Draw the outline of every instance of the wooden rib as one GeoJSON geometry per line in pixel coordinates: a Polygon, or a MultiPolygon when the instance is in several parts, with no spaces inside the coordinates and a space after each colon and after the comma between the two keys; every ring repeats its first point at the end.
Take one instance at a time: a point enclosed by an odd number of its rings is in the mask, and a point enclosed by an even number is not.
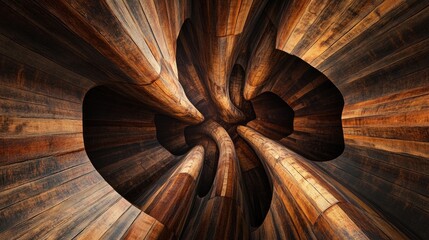
{"type": "MultiPolygon", "coordinates": [[[[235,159],[232,140],[239,145],[233,125],[218,121],[228,129],[215,133],[222,161],[216,162],[215,142],[203,138],[194,142],[207,142],[207,163],[213,175],[218,170],[212,192],[203,197],[212,185],[212,174],[206,178],[201,196],[197,196],[182,237],[212,238],[262,239],[337,238],[339,227],[350,229],[344,238],[387,237],[398,239],[404,237],[386,219],[406,233],[411,238],[428,238],[426,223],[429,219],[428,198],[428,75],[428,2],[415,0],[336,1],[260,1],[254,0],[210,1],[69,1],[1,1],[0,6],[0,176],[0,238],[49,239],[82,237],[101,238],[121,238],[130,229],[128,237],[167,238],[180,237],[165,225],[126,203],[93,168],[86,152],[90,153],[92,162],[101,175],[128,199],[136,199],[172,168],[179,158],[173,156],[159,144],[153,119],[153,111],[193,123],[202,122],[201,110],[207,118],[237,122],[252,111],[243,104],[238,78],[247,75],[259,84],[255,92],[274,92],[295,111],[294,133],[278,142],[314,160],[336,159],[331,161],[312,163],[288,151],[288,159],[295,162],[277,161],[276,168],[267,171],[274,179],[271,207],[264,222],[251,235],[248,224],[254,199],[247,198],[249,190],[264,187],[245,183],[261,177],[254,159],[242,147],[240,155],[249,159],[235,159]],[[107,111],[83,124],[82,105],[89,88],[103,84],[133,100],[122,101],[113,94],[103,100],[95,101],[90,112],[107,111]],[[190,15],[191,9],[193,13],[184,30],[176,54],[176,40],[183,23],[190,15]],[[266,64],[273,51],[282,55],[276,64],[266,64]],[[263,28],[267,22],[276,39],[275,44],[263,28]],[[298,55],[294,57],[268,47],[268,42],[280,50],[298,55]],[[306,60],[318,70],[306,66],[299,58],[306,60]],[[239,64],[244,68],[237,73],[232,69],[239,64]],[[363,200],[370,202],[378,212],[367,206],[363,200]]],[[[282,128],[263,119],[248,124],[258,129],[269,128],[271,133],[282,128]]],[[[176,144],[185,145],[183,135],[176,144]]],[[[267,110],[262,115],[275,114],[267,110]]]]}
{"type": "MultiPolygon", "coordinates": [[[[291,213],[292,221],[296,225],[300,225],[299,221],[292,219],[297,215],[303,217],[304,223],[309,225],[316,236],[320,238],[324,237],[333,238],[352,238],[365,239],[375,237],[385,239],[400,236],[403,238],[398,232],[383,232],[383,230],[373,224],[370,216],[358,208],[342,197],[340,192],[328,184],[324,177],[315,172],[310,164],[306,164],[306,160],[277,143],[264,137],[260,134],[248,127],[239,126],[237,130],[242,137],[249,143],[256,152],[270,172],[275,185],[275,191],[283,192],[284,196],[282,200],[285,206],[290,205],[296,206],[295,213],[291,213]]],[[[389,225],[386,221],[383,225],[389,225]]]]}
{"type": "Polygon", "coordinates": [[[274,27],[270,21],[266,17],[263,22],[258,25],[259,36],[254,43],[254,47],[247,67],[244,90],[243,95],[246,100],[252,99],[260,93],[263,86],[269,79],[270,74],[272,74],[275,69],[276,65],[282,64],[284,59],[284,54],[283,54],[275,49],[275,42],[276,32],[274,27]]]}
{"type": "Polygon", "coordinates": [[[204,150],[201,146],[196,146],[186,154],[173,172],[169,173],[168,179],[167,179],[152,192],[150,196],[141,207],[143,211],[153,217],[161,223],[177,237],[181,235],[185,222],[189,214],[193,202],[192,200],[196,192],[196,188],[203,164],[204,150]]]}
{"type": "Polygon", "coordinates": [[[229,236],[234,239],[240,239],[247,236],[249,231],[248,227],[245,223],[243,212],[245,202],[243,198],[244,196],[244,191],[239,179],[241,178],[240,168],[233,143],[227,132],[216,122],[210,120],[192,129],[192,134],[203,134],[208,136],[213,139],[216,143],[219,150],[219,157],[216,175],[207,201],[199,211],[201,222],[197,223],[196,230],[191,234],[195,237],[199,238],[205,236],[212,239],[223,238],[229,236]],[[230,223],[230,227],[225,225],[226,221],[230,223]],[[220,212],[215,209],[221,208],[224,209],[220,212]],[[224,226],[226,229],[220,231],[224,226]]]}
{"type": "Polygon", "coordinates": [[[152,217],[148,215],[143,212],[142,211],[133,223],[123,238],[126,239],[172,239],[173,235],[165,228],[165,226],[152,217]]]}
{"type": "MultiPolygon", "coordinates": [[[[132,13],[128,12],[125,5],[117,4],[110,6],[113,2],[106,3],[102,2],[98,3],[94,2],[69,2],[63,1],[54,5],[46,3],[46,8],[70,27],[73,31],[81,36],[105,56],[115,63],[132,79],[134,84],[141,85],[141,91],[142,91],[161,102],[163,107],[167,109],[167,113],[176,113],[178,118],[194,123],[202,122],[203,117],[195,107],[190,103],[177,79],[177,73],[175,60],[175,55],[156,60],[148,45],[156,45],[158,41],[167,41],[163,38],[159,39],[155,38],[166,34],[155,34],[152,39],[154,42],[139,41],[140,36],[135,25],[133,29],[134,21],[130,20],[132,13]],[[95,16],[91,9],[100,9],[95,16]],[[118,32],[110,32],[114,25],[118,32]],[[122,9],[121,13],[113,9],[122,9]],[[159,93],[154,96],[153,91],[159,93]],[[121,14],[129,18],[123,18],[121,14]]],[[[146,14],[151,12],[157,16],[156,9],[148,3],[141,7],[146,14]]],[[[151,28],[161,28],[161,25],[152,22],[151,28]]],[[[175,40],[170,38],[167,45],[173,45],[175,40]]],[[[157,107],[160,103],[151,105],[157,107]]]]}

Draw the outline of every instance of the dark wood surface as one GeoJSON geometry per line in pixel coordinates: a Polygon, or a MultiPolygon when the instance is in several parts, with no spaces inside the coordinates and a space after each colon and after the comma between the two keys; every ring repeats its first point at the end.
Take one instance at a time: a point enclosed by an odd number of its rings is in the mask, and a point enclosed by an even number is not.
{"type": "Polygon", "coordinates": [[[289,228],[301,229],[303,230],[292,231],[291,237],[296,239],[305,238],[338,239],[360,239],[364,238],[375,239],[402,239],[407,238],[391,225],[384,221],[373,221],[381,217],[371,212],[365,212],[366,206],[359,206],[353,205],[343,195],[340,191],[331,186],[325,176],[312,169],[313,165],[309,164],[306,159],[283,146],[279,143],[269,139],[249,127],[238,126],[238,133],[252,146],[267,169],[273,182],[273,197],[278,197],[278,204],[271,205],[270,212],[284,212],[286,216],[280,216],[271,220],[266,220],[268,224],[263,223],[260,229],[254,235],[264,239],[264,235],[258,235],[267,227],[270,232],[272,227],[281,228],[287,222],[289,228]]]}
{"type": "Polygon", "coordinates": [[[340,239],[429,239],[429,197],[429,2],[416,0],[315,1],[305,0],[276,1],[258,0],[163,1],[63,0],[56,1],[0,0],[0,239],[340,239]]]}

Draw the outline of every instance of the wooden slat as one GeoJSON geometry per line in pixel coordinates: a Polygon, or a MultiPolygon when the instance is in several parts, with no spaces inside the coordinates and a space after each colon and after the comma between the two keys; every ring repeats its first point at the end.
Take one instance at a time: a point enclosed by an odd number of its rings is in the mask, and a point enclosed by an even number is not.
{"type": "MultiPolygon", "coordinates": [[[[391,236],[406,238],[397,231],[391,232],[384,232],[378,227],[374,226],[370,217],[357,206],[351,205],[347,199],[343,198],[338,190],[329,185],[323,176],[318,171],[312,170],[311,165],[307,164],[305,159],[298,155],[290,151],[283,146],[275,142],[264,137],[260,134],[248,127],[238,126],[238,133],[248,142],[261,158],[265,166],[270,169],[275,186],[279,186],[274,190],[278,192],[283,192],[284,196],[282,200],[294,217],[299,216],[303,217],[305,223],[311,226],[311,230],[316,236],[321,238],[326,237],[363,238],[363,239],[376,237],[383,239],[387,239],[391,236]]],[[[292,224],[299,226],[302,225],[297,218],[292,224]]],[[[386,221],[383,225],[389,225],[386,221]]]]}
{"type": "Polygon", "coordinates": [[[100,239],[114,239],[121,238],[126,232],[140,212],[137,208],[131,206],[103,235],[100,239]]]}
{"type": "Polygon", "coordinates": [[[74,179],[56,187],[48,189],[42,193],[10,206],[0,211],[0,219],[5,219],[0,222],[0,229],[5,230],[17,224],[21,221],[28,219],[51,207],[56,205],[70,197],[74,194],[100,181],[101,181],[101,176],[93,172],[74,179]]]}
{"type": "Polygon", "coordinates": [[[100,182],[84,190],[75,194],[71,197],[59,204],[43,212],[32,218],[22,222],[6,231],[3,236],[6,238],[14,238],[27,239],[42,238],[51,231],[57,231],[63,222],[64,223],[74,216],[85,212],[86,206],[93,204],[107,194],[113,190],[104,182],[100,182]]]}
{"type": "Polygon", "coordinates": [[[76,236],[75,239],[99,239],[114,223],[130,206],[130,205],[125,199],[121,199],[113,205],[102,214],[95,220],[85,227],[85,229],[76,236]]]}

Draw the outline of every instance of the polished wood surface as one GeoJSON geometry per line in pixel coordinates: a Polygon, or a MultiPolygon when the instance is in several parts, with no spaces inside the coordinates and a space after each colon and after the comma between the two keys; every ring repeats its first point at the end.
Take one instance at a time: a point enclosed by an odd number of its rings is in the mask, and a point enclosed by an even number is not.
{"type": "MultiPolygon", "coordinates": [[[[276,205],[271,205],[270,212],[286,212],[285,216],[271,220],[266,220],[268,224],[263,223],[256,235],[266,227],[271,228],[273,224],[275,229],[286,224],[291,229],[307,229],[307,231],[292,230],[288,235],[292,238],[353,239],[405,239],[404,235],[386,222],[372,220],[380,218],[378,214],[374,216],[370,213],[365,212],[366,206],[355,206],[346,199],[341,192],[330,185],[325,176],[313,170],[313,166],[303,157],[291,151],[280,144],[247,127],[239,126],[236,131],[252,146],[269,172],[274,185],[273,198],[278,198],[280,202],[276,205]]],[[[286,236],[278,236],[275,238],[282,238],[286,236]]],[[[257,236],[263,239],[263,235],[257,236]]]]}
{"type": "Polygon", "coordinates": [[[429,2],[416,0],[317,1],[313,0],[216,0],[132,1],[96,0],[22,1],[0,0],[0,239],[429,239],[429,199],[429,2]]]}

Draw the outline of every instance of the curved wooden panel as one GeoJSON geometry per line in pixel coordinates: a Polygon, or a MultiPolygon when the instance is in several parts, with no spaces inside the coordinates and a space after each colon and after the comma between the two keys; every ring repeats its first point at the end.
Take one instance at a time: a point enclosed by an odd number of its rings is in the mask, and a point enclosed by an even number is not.
{"type": "Polygon", "coordinates": [[[180,236],[184,227],[185,222],[188,216],[192,206],[194,197],[196,192],[196,188],[203,164],[204,156],[204,150],[202,146],[196,146],[188,152],[174,170],[168,174],[167,179],[161,184],[154,189],[150,195],[144,202],[141,207],[143,211],[156,219],[160,222],[164,224],[167,229],[169,229],[176,238],[180,236]]]}
{"type": "MultiPolygon", "coordinates": [[[[180,28],[171,23],[178,22],[182,23],[185,18],[181,19],[182,14],[172,15],[178,18],[173,21],[167,15],[158,13],[169,7],[172,12],[180,6],[171,5],[167,6],[154,1],[131,2],[101,1],[61,1],[54,4],[49,2],[43,2],[43,7],[65,24],[75,33],[88,42],[123,71],[131,80],[132,85],[140,85],[140,89],[152,99],[156,99],[156,104],[152,103],[153,106],[167,113],[175,113],[186,121],[197,123],[204,119],[200,112],[190,103],[177,79],[178,75],[175,60],[175,41],[178,35],[180,28]],[[150,29],[152,34],[144,34],[142,33],[150,29]],[[159,102],[166,110],[158,107],[159,102]],[[156,91],[159,94],[151,94],[156,91]],[[111,31],[112,27],[116,31],[111,31]]],[[[127,89],[131,88],[129,84],[122,86],[127,89]]],[[[181,10],[186,11],[186,6],[181,10]]],[[[149,102],[154,100],[145,100],[149,102]]]]}
{"type": "Polygon", "coordinates": [[[179,158],[173,155],[160,145],[157,139],[154,118],[154,114],[150,112],[142,105],[114,92],[106,87],[96,87],[88,92],[83,103],[83,129],[84,133],[85,149],[91,161],[97,170],[112,187],[119,193],[130,201],[134,203],[150,185],[156,182],[161,176],[178,163],[179,158]]]}
{"type": "Polygon", "coordinates": [[[259,156],[270,173],[274,187],[274,194],[278,196],[280,204],[276,205],[272,205],[271,211],[279,212],[279,209],[274,209],[274,207],[282,207],[284,212],[289,215],[280,220],[274,219],[279,223],[274,222],[273,226],[269,224],[263,225],[262,228],[275,228],[263,231],[273,231],[283,223],[288,223],[293,225],[296,230],[292,235],[296,238],[345,239],[407,239],[404,235],[383,220],[374,222],[373,218],[379,219],[381,216],[374,216],[370,213],[365,211],[366,206],[354,206],[346,199],[341,194],[338,190],[332,187],[324,177],[324,176],[313,170],[314,166],[305,161],[306,159],[289,150],[280,144],[267,138],[248,127],[239,126],[237,130],[240,135],[249,143],[259,156]]]}
{"type": "Polygon", "coordinates": [[[429,239],[429,203],[429,70],[429,2],[414,0],[362,0],[339,1],[291,0],[170,1],[162,0],[18,1],[0,0],[0,239],[7,239],[136,239],[279,239],[394,238],[429,239]],[[278,122],[286,116],[286,106],[264,98],[265,94],[275,94],[293,110],[293,129],[278,122]],[[237,125],[252,126],[256,131],[243,127],[237,125]]]}
{"type": "Polygon", "coordinates": [[[1,123],[2,127],[0,141],[0,173],[1,177],[0,186],[0,239],[67,238],[106,238],[124,235],[140,211],[119,195],[111,186],[107,184],[93,166],[87,156],[84,148],[82,124],[82,102],[86,92],[95,84],[90,80],[65,68],[53,61],[10,41],[9,49],[2,52],[1,58],[0,89],[1,123]],[[12,58],[4,56],[12,52],[19,54],[12,58]]]}
{"type": "Polygon", "coordinates": [[[186,238],[201,238],[220,239],[228,237],[234,239],[242,239],[247,237],[249,230],[245,221],[244,208],[246,203],[243,198],[245,196],[241,180],[241,173],[233,142],[226,131],[218,123],[209,120],[200,125],[193,128],[190,134],[203,134],[209,136],[216,143],[219,150],[219,159],[216,174],[210,192],[196,214],[198,215],[198,220],[188,227],[188,233],[184,234],[186,238]],[[218,211],[219,207],[223,211],[218,211]],[[189,232],[190,228],[193,232],[189,232]]]}
{"type": "Polygon", "coordinates": [[[251,121],[246,125],[254,129],[273,140],[279,140],[287,136],[293,132],[294,112],[292,108],[279,97],[277,95],[270,92],[266,92],[258,96],[251,101],[256,115],[256,119],[251,121]]]}

